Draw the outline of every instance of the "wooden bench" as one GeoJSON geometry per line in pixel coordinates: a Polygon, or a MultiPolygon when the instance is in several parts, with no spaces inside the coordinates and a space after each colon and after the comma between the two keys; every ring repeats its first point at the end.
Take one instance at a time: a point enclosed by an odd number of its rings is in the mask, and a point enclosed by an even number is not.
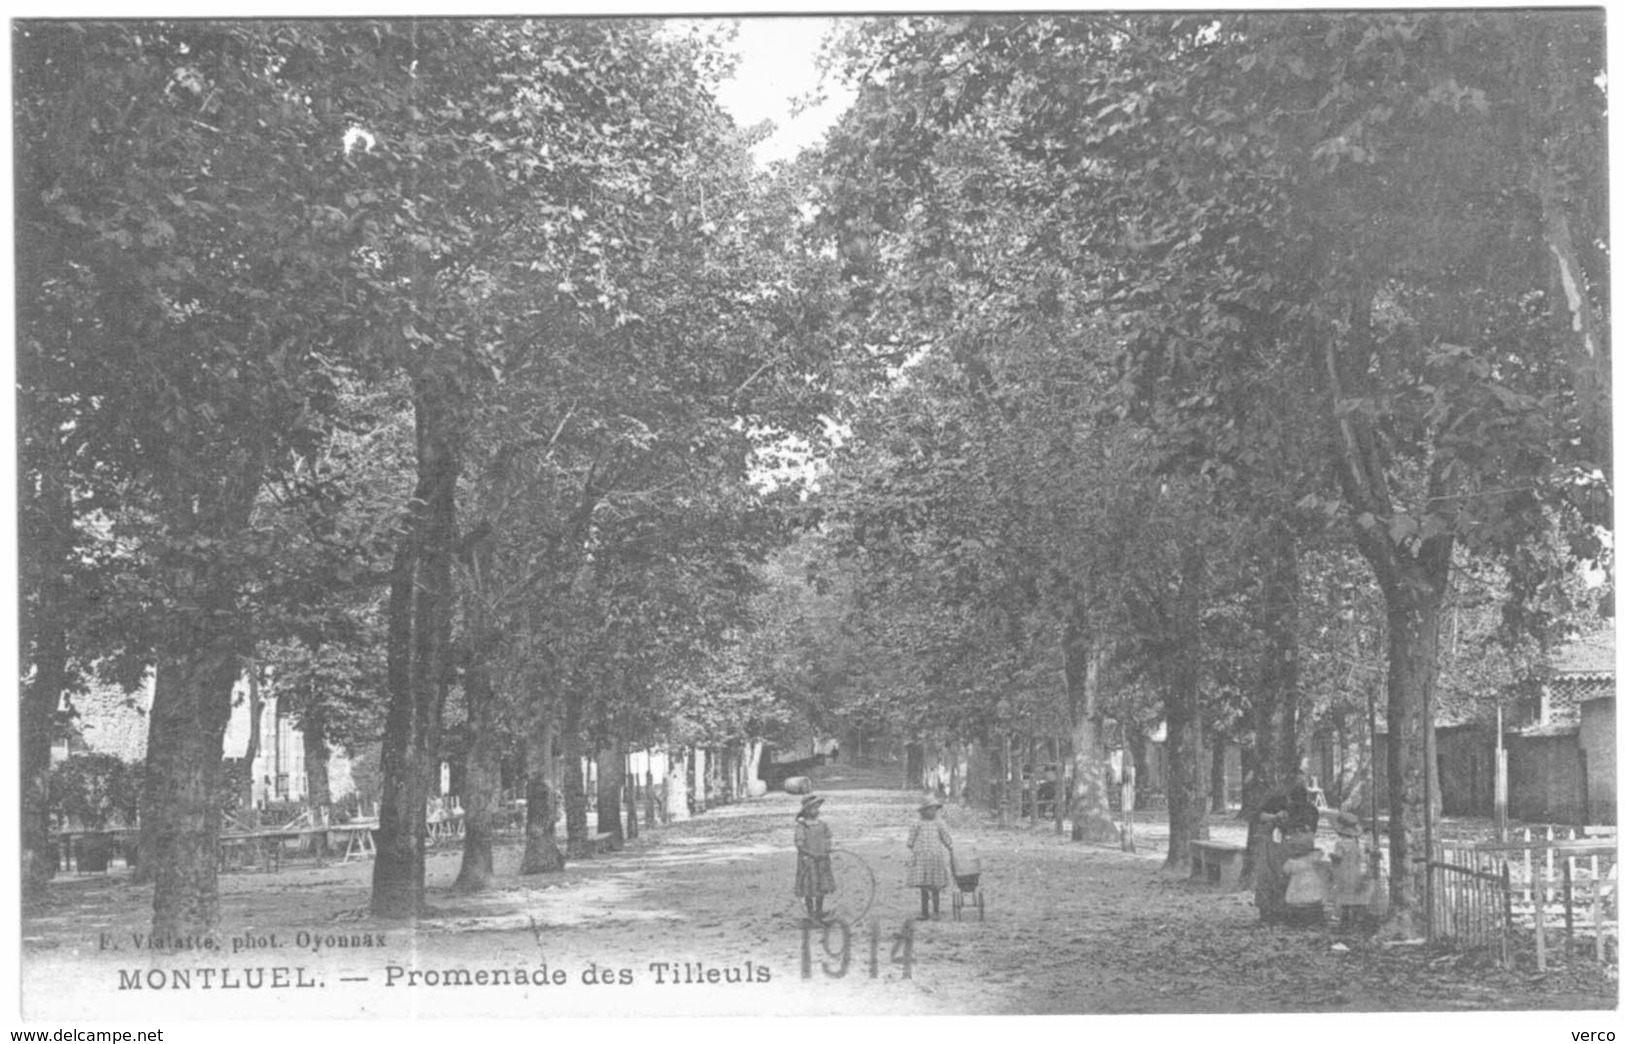
{"type": "Polygon", "coordinates": [[[603,854],[613,851],[616,837],[613,833],[607,832],[595,834],[593,845],[593,850],[595,854],[603,854]]]}
{"type": "Polygon", "coordinates": [[[1236,891],[1240,889],[1241,874],[1246,851],[1246,847],[1225,842],[1196,840],[1188,843],[1192,866],[1191,879],[1217,884],[1221,891],[1236,891]]]}

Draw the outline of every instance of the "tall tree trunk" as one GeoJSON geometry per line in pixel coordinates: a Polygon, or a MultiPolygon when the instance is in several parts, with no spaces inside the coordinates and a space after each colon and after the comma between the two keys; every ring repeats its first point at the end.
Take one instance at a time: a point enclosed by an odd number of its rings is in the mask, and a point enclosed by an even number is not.
{"type": "Polygon", "coordinates": [[[717,748],[708,748],[706,759],[706,772],[707,782],[706,791],[710,805],[715,806],[727,803],[727,797],[722,788],[724,756],[717,748]]]}
{"type": "Polygon", "coordinates": [[[467,573],[463,587],[464,618],[469,658],[462,683],[468,736],[463,789],[464,833],[462,861],[454,889],[463,893],[486,890],[495,882],[493,839],[496,811],[501,801],[501,760],[497,740],[497,702],[491,678],[491,663],[498,654],[501,639],[490,609],[495,554],[491,535],[500,506],[508,491],[518,447],[513,442],[499,445],[483,477],[472,538],[466,552],[467,573]]]}
{"type": "Polygon", "coordinates": [[[744,797],[752,797],[752,784],[760,779],[761,762],[764,746],[760,740],[750,740],[747,745],[747,755],[744,776],[744,797]]]}
{"type": "MultiPolygon", "coordinates": [[[[1581,435],[1587,451],[1607,474],[1612,457],[1611,373],[1605,323],[1600,323],[1591,303],[1591,284],[1576,250],[1560,178],[1561,163],[1550,155],[1534,162],[1530,184],[1541,203],[1543,237],[1550,253],[1561,293],[1552,296],[1566,306],[1573,336],[1566,339],[1567,357],[1572,385],[1582,422],[1581,435]]],[[[1548,153],[1556,152],[1557,146],[1550,140],[1543,144],[1548,153]]]]}
{"type": "Polygon", "coordinates": [[[1111,817],[1109,786],[1109,763],[1101,741],[1102,718],[1098,703],[1099,678],[1104,652],[1093,647],[1080,629],[1069,622],[1062,648],[1063,681],[1072,722],[1073,765],[1071,803],[1072,840],[1099,843],[1117,843],[1121,833],[1111,817]]]}
{"type": "Polygon", "coordinates": [[[1157,782],[1151,770],[1149,751],[1149,738],[1144,729],[1134,722],[1126,722],[1124,726],[1125,738],[1130,758],[1133,764],[1135,782],[1142,792],[1155,789],[1157,782]]]}
{"type": "Polygon", "coordinates": [[[488,662],[489,646],[483,611],[471,605],[469,610],[471,659],[464,673],[463,693],[466,706],[469,743],[466,753],[463,804],[464,841],[460,870],[453,887],[460,892],[474,892],[489,889],[495,881],[493,849],[494,815],[500,798],[501,766],[496,744],[495,707],[488,662]],[[478,626],[471,621],[476,617],[482,621],[478,626]]]}
{"type": "Polygon", "coordinates": [[[1258,681],[1245,711],[1249,742],[1242,745],[1242,816],[1248,821],[1249,829],[1243,883],[1251,885],[1255,865],[1262,859],[1268,834],[1257,822],[1257,815],[1266,798],[1283,790],[1297,769],[1298,650],[1297,641],[1300,584],[1297,539],[1290,526],[1280,522],[1272,527],[1263,545],[1263,581],[1260,616],[1266,644],[1258,681]]]}
{"type": "Polygon", "coordinates": [[[1412,575],[1407,582],[1385,591],[1389,634],[1387,719],[1388,723],[1387,766],[1389,788],[1390,900],[1393,912],[1391,929],[1410,938],[1419,932],[1417,917],[1421,914],[1421,862],[1429,858],[1421,843],[1425,800],[1429,781],[1435,798],[1438,794],[1437,776],[1425,782],[1423,772],[1436,769],[1424,753],[1432,749],[1432,723],[1425,718],[1423,708],[1430,704],[1437,673],[1437,656],[1445,585],[1443,579],[1412,575]]]}
{"type": "Polygon", "coordinates": [[[732,801],[735,758],[731,745],[712,749],[711,789],[717,805],[725,805],[732,801]]]}
{"type": "Polygon", "coordinates": [[[911,742],[906,745],[905,782],[905,789],[918,790],[924,788],[925,763],[925,749],[923,744],[918,742],[911,742]]]}
{"type": "Polygon", "coordinates": [[[687,776],[687,764],[682,747],[672,747],[667,753],[667,770],[665,779],[666,791],[666,814],[668,821],[687,821],[690,817],[688,805],[687,776]]]}
{"type": "Polygon", "coordinates": [[[388,701],[380,758],[379,827],[375,834],[376,844],[372,906],[376,909],[382,896],[387,896],[386,916],[401,917],[414,915],[418,908],[415,865],[421,865],[426,826],[427,785],[416,756],[421,744],[418,733],[423,727],[413,689],[414,588],[417,574],[418,536],[410,531],[404,538],[393,563],[386,624],[386,674],[388,701]],[[379,874],[388,867],[382,883],[379,874]]]}
{"type": "MultiPolygon", "coordinates": [[[[1420,869],[1412,861],[1428,858],[1417,844],[1425,813],[1425,772],[1436,772],[1424,752],[1432,749],[1432,723],[1426,717],[1435,681],[1441,618],[1448,588],[1454,539],[1448,532],[1423,536],[1395,535],[1388,523],[1396,513],[1387,475],[1388,457],[1368,415],[1348,407],[1348,399],[1368,394],[1372,351],[1372,307],[1370,294],[1357,285],[1350,294],[1348,333],[1340,338],[1327,333],[1324,345],[1333,432],[1337,440],[1339,481],[1352,514],[1369,522],[1353,527],[1357,546],[1370,565],[1383,595],[1388,632],[1387,764],[1389,809],[1390,911],[1386,933],[1415,936],[1421,911],[1420,869]]],[[[1438,460],[1429,462],[1425,491],[1430,503],[1440,503],[1458,491],[1438,460]]]]}
{"type": "Polygon", "coordinates": [[[611,848],[618,851],[624,847],[625,835],[621,819],[622,790],[624,782],[624,755],[617,740],[612,739],[599,748],[597,759],[597,789],[596,796],[597,834],[611,834],[611,848]]]}
{"type": "Polygon", "coordinates": [[[50,459],[40,462],[37,497],[29,497],[25,486],[20,522],[29,559],[20,573],[36,583],[32,600],[25,590],[21,605],[25,655],[32,672],[21,693],[19,753],[21,776],[21,826],[22,893],[25,904],[39,899],[53,875],[56,863],[51,828],[49,785],[53,725],[62,696],[70,682],[70,657],[66,624],[71,594],[69,578],[74,546],[74,506],[54,432],[41,432],[50,459]]]}
{"type": "Polygon", "coordinates": [[[1026,750],[1024,755],[1023,780],[1024,801],[1028,803],[1029,829],[1037,828],[1038,812],[1037,788],[1039,784],[1041,773],[1039,769],[1038,744],[1036,737],[1029,736],[1026,743],[1026,750]]]}
{"type": "Polygon", "coordinates": [[[1064,825],[1070,802],[1070,777],[1066,767],[1070,757],[1066,741],[1059,737],[1054,740],[1053,760],[1056,766],[1057,777],[1055,791],[1056,798],[1053,808],[1054,831],[1058,836],[1064,832],[1064,825]]]}
{"type": "Polygon", "coordinates": [[[219,923],[218,864],[220,823],[219,780],[224,734],[230,717],[232,688],[238,671],[238,658],[230,652],[212,648],[188,634],[167,638],[158,651],[153,702],[150,713],[143,823],[149,832],[154,896],[153,934],[166,937],[210,935],[219,923]]]}
{"type": "Polygon", "coordinates": [[[1008,825],[1009,792],[1012,784],[1012,773],[1010,767],[1006,740],[1002,737],[989,738],[988,750],[992,775],[991,796],[993,804],[991,809],[998,818],[1000,827],[1008,825]]]}
{"type": "Polygon", "coordinates": [[[242,788],[238,798],[243,814],[242,823],[257,826],[258,822],[253,796],[254,782],[254,764],[258,758],[263,739],[262,721],[264,705],[257,663],[250,663],[246,672],[249,734],[242,760],[242,788]]]}
{"type": "MultiPolygon", "coordinates": [[[[312,705],[300,718],[307,783],[307,798],[312,817],[312,825],[327,825],[332,801],[329,770],[330,749],[327,742],[325,716],[312,705]]],[[[328,855],[327,835],[324,831],[313,835],[313,845],[318,856],[328,855]]]]}
{"type": "Polygon", "coordinates": [[[992,810],[997,803],[997,790],[995,784],[997,772],[996,757],[987,741],[973,741],[968,744],[967,755],[969,766],[967,783],[970,803],[992,810]]]}
{"type": "Polygon", "coordinates": [[[1020,769],[1016,762],[1016,750],[1007,731],[1004,735],[1004,752],[999,761],[1005,770],[999,774],[999,783],[1003,789],[999,790],[999,826],[1009,826],[1020,809],[1020,769]]]}
{"type": "Polygon", "coordinates": [[[584,697],[578,689],[573,688],[565,694],[565,709],[562,736],[563,769],[562,782],[566,830],[566,849],[568,857],[573,859],[588,858],[592,855],[592,841],[587,822],[587,799],[583,763],[585,751],[582,729],[584,697]]]}
{"type": "Polygon", "coordinates": [[[1172,871],[1189,871],[1189,842],[1208,837],[1199,685],[1201,656],[1199,623],[1203,592],[1204,557],[1201,548],[1192,546],[1183,552],[1175,609],[1175,651],[1170,682],[1165,699],[1165,719],[1167,728],[1169,851],[1164,866],[1172,871]]]}
{"type": "Polygon", "coordinates": [[[622,792],[625,808],[625,836],[627,840],[636,839],[639,835],[638,808],[638,790],[639,778],[637,773],[633,770],[629,752],[622,750],[623,777],[622,792]]]}
{"type": "Polygon", "coordinates": [[[21,844],[23,903],[35,903],[43,894],[54,873],[55,865],[51,827],[49,791],[52,727],[57,704],[68,683],[65,631],[53,622],[42,622],[35,632],[33,674],[22,692],[20,750],[22,809],[21,844]]]}
{"type": "Polygon", "coordinates": [[[557,801],[552,783],[554,767],[554,730],[550,718],[546,723],[532,730],[526,740],[526,846],[520,869],[521,875],[554,872],[564,869],[564,858],[554,839],[557,817],[557,801]]]}
{"type": "MultiPolygon", "coordinates": [[[[198,935],[211,933],[218,923],[218,858],[221,817],[220,786],[224,735],[231,715],[233,687],[242,665],[241,626],[234,609],[243,593],[228,579],[190,565],[180,565],[167,572],[175,596],[156,648],[154,699],[150,711],[139,862],[150,867],[154,889],[152,930],[158,935],[198,935]]],[[[169,532],[229,541],[245,532],[261,483],[263,464],[246,459],[219,488],[199,489],[180,471],[169,476],[163,494],[169,532]]]]}
{"type": "Polygon", "coordinates": [[[692,759],[694,810],[698,814],[706,811],[709,796],[707,787],[708,779],[708,764],[707,749],[697,745],[693,748],[692,759]]]}
{"type": "Polygon", "coordinates": [[[1209,785],[1210,811],[1216,814],[1224,814],[1228,809],[1228,794],[1226,765],[1227,743],[1225,739],[1210,730],[1208,746],[1209,750],[1209,785]]]}
{"type": "Polygon", "coordinates": [[[437,773],[441,721],[448,679],[453,599],[451,567],[455,533],[455,494],[460,465],[453,414],[453,385],[449,377],[429,375],[420,378],[415,389],[417,461],[418,478],[405,545],[397,554],[391,586],[388,650],[389,707],[386,718],[382,760],[383,792],[380,805],[371,910],[379,918],[411,918],[421,910],[424,890],[427,801],[437,773]]]}

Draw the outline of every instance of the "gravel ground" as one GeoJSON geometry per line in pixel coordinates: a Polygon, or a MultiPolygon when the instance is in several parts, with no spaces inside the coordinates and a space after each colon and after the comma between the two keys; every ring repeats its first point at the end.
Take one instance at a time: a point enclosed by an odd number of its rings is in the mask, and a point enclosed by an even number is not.
{"type": "MultiPolygon", "coordinates": [[[[131,885],[118,874],[60,877],[47,907],[22,921],[24,1014],[31,1020],[74,1016],[231,1019],[252,1017],[794,1015],[1459,1012],[1615,1009],[1618,990],[1615,970],[1578,960],[1541,975],[1410,947],[1384,948],[1322,929],[1261,926],[1248,896],[1220,894],[1160,871],[1166,826],[1141,822],[1136,853],[1064,841],[1050,827],[1001,829],[980,813],[950,808],[946,819],[959,845],[973,847],[982,858],[985,919],[952,920],[945,894],[942,919],[917,923],[917,893],[901,887],[916,797],[882,785],[882,777],[843,765],[822,769],[818,783],[838,851],[835,913],[851,923],[850,934],[805,927],[794,895],[793,814],[800,800],[780,793],[650,831],[621,853],[573,863],[560,875],[519,878],[517,844],[498,848],[499,888],[473,897],[450,893],[460,856],[437,851],[428,864],[431,912],[414,930],[366,916],[371,863],[223,875],[221,951],[155,955],[135,945],[150,916],[151,887],[131,885]]],[[[1216,834],[1242,836],[1240,825],[1220,822],[1216,834]]]]}

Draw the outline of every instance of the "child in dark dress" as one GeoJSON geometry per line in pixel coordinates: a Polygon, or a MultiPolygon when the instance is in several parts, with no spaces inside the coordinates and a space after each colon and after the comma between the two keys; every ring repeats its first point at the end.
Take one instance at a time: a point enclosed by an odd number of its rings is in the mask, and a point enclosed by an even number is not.
{"type": "Polygon", "coordinates": [[[795,895],[804,899],[808,920],[821,923],[826,919],[823,909],[824,895],[835,892],[836,886],[831,864],[831,834],[829,826],[820,819],[820,810],[825,798],[809,795],[803,801],[801,810],[796,816],[795,843],[798,855],[795,885],[795,895]]]}

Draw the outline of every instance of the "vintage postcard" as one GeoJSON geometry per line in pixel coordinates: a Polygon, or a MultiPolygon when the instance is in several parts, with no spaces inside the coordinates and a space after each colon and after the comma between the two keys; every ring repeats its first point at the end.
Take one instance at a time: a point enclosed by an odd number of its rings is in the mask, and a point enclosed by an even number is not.
{"type": "MultiPolygon", "coordinates": [[[[162,1032],[343,1035],[377,1021],[517,1036],[529,1020],[586,1019],[614,1034],[671,1016],[775,1019],[749,1032],[893,1034],[892,1016],[1153,1016],[1065,1023],[1059,1032],[1305,1032],[1333,1040],[1467,1016],[1475,1030],[1612,1039],[1619,974],[1606,39],[1601,8],[489,16],[86,18],[41,11],[11,21],[18,657],[17,935],[18,1039],[163,1041],[162,1032]]],[[[954,1024],[1043,1034],[1050,1022],[954,1024]]]]}

